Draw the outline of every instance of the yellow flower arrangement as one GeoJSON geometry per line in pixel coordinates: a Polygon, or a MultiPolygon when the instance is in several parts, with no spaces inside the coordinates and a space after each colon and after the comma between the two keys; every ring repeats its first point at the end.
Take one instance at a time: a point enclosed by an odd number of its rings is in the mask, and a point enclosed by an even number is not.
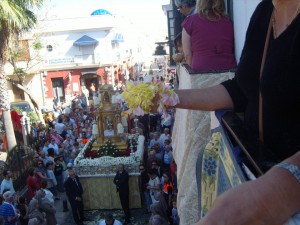
{"type": "Polygon", "coordinates": [[[158,111],[163,112],[167,106],[174,106],[179,103],[179,99],[176,93],[171,89],[164,86],[163,83],[159,82],[142,83],[140,82],[130,82],[130,81],[126,83],[126,87],[124,91],[120,96],[125,100],[126,104],[130,107],[129,112],[135,115],[143,115],[149,113],[154,105],[154,99],[156,96],[157,100],[158,106],[158,111]]]}

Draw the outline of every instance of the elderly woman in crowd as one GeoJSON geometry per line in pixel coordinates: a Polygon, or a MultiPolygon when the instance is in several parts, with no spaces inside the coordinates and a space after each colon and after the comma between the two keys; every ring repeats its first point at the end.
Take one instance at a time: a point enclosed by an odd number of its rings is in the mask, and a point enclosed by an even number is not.
{"type": "Polygon", "coordinates": [[[196,2],[196,0],[175,0],[175,4],[180,12],[184,15],[186,16],[194,14],[195,10],[196,2]]]}
{"type": "Polygon", "coordinates": [[[28,206],[28,209],[26,217],[29,219],[28,224],[29,225],[46,225],[46,220],[43,213],[39,210],[39,205],[38,200],[34,198],[34,199],[31,200],[28,206]]]}
{"type": "Polygon", "coordinates": [[[46,194],[45,193],[43,190],[38,190],[35,195],[35,199],[38,201],[39,209],[46,214],[46,219],[47,223],[45,224],[50,225],[57,225],[56,217],[55,216],[56,210],[50,201],[46,198],[45,197],[46,194]]]}

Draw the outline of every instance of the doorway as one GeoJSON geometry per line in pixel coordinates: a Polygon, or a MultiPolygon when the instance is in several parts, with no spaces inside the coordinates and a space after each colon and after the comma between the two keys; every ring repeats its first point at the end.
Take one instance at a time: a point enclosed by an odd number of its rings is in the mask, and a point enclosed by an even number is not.
{"type": "Polygon", "coordinates": [[[52,85],[53,97],[57,97],[57,99],[61,102],[65,100],[64,86],[63,79],[64,78],[52,78],[51,81],[52,81],[52,85]]]}
{"type": "Polygon", "coordinates": [[[89,89],[89,99],[93,99],[92,90],[91,92],[91,87],[92,83],[93,83],[95,87],[95,91],[97,92],[99,87],[99,76],[94,74],[87,74],[89,75],[85,75],[81,77],[81,84],[85,84],[83,85],[85,86],[88,91],[89,89]]]}

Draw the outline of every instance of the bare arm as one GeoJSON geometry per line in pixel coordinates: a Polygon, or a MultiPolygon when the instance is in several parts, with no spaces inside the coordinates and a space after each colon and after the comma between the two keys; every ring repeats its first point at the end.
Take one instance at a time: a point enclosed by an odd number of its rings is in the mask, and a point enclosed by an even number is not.
{"type": "Polygon", "coordinates": [[[192,57],[191,52],[191,38],[189,34],[188,34],[184,28],[183,27],[182,34],[182,40],[183,50],[185,58],[187,64],[191,66],[191,61],[192,57]]]}
{"type": "Polygon", "coordinates": [[[194,110],[213,111],[220,109],[233,109],[233,103],[231,98],[229,94],[223,85],[217,85],[212,87],[199,89],[186,89],[176,90],[177,95],[178,94],[180,102],[179,104],[175,106],[177,108],[181,108],[194,110]]]}
{"type": "MultiPolygon", "coordinates": [[[[206,216],[195,225],[231,225],[235,224],[244,225],[257,225],[264,224],[281,225],[288,220],[291,216],[300,211],[300,185],[293,175],[286,169],[278,167],[273,167],[270,171],[256,180],[245,183],[236,188],[232,189],[218,197],[215,203],[206,216]]],[[[292,163],[300,167],[300,151],[285,161],[292,163]]]]}

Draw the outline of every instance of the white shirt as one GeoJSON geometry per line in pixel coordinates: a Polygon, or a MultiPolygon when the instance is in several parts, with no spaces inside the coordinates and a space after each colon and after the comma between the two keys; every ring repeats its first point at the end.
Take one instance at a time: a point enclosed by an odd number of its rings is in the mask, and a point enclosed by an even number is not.
{"type": "Polygon", "coordinates": [[[13,188],[12,178],[8,179],[10,180],[3,179],[1,185],[1,194],[3,194],[3,192],[5,189],[9,189],[10,192],[15,193],[14,186],[13,188]]]}
{"type": "Polygon", "coordinates": [[[54,150],[55,155],[59,155],[59,148],[57,144],[55,142],[54,144],[50,143],[48,147],[48,149],[51,148],[55,149],[54,150]]]}
{"type": "Polygon", "coordinates": [[[101,102],[101,100],[100,96],[95,96],[97,95],[93,96],[94,106],[99,106],[101,102]]]}
{"type": "Polygon", "coordinates": [[[48,201],[49,199],[49,201],[54,207],[54,197],[52,193],[52,192],[47,189],[43,189],[43,190],[45,193],[45,197],[48,201]]]}
{"type": "Polygon", "coordinates": [[[166,119],[164,114],[163,116],[162,114],[161,119],[161,126],[171,126],[171,115],[169,114],[168,113],[166,119]]]}
{"type": "MultiPolygon", "coordinates": [[[[114,223],[112,224],[115,225],[121,225],[123,224],[119,221],[115,219],[114,223]]],[[[99,225],[106,225],[105,220],[101,220],[98,224],[99,225]]]]}
{"type": "Polygon", "coordinates": [[[162,142],[163,144],[165,140],[169,139],[168,135],[170,134],[165,135],[167,134],[163,133],[160,135],[161,144],[162,142]]]}
{"type": "Polygon", "coordinates": [[[60,134],[64,131],[65,127],[66,126],[62,123],[56,123],[55,126],[55,130],[56,130],[58,134],[60,134]]]}
{"type": "MultiPolygon", "coordinates": [[[[148,185],[151,187],[154,187],[158,185],[159,183],[160,185],[160,181],[158,176],[157,176],[153,179],[150,178],[149,183],[148,181],[148,185]]],[[[150,189],[150,195],[154,196],[156,193],[160,192],[160,190],[158,189],[150,189]]]]}

